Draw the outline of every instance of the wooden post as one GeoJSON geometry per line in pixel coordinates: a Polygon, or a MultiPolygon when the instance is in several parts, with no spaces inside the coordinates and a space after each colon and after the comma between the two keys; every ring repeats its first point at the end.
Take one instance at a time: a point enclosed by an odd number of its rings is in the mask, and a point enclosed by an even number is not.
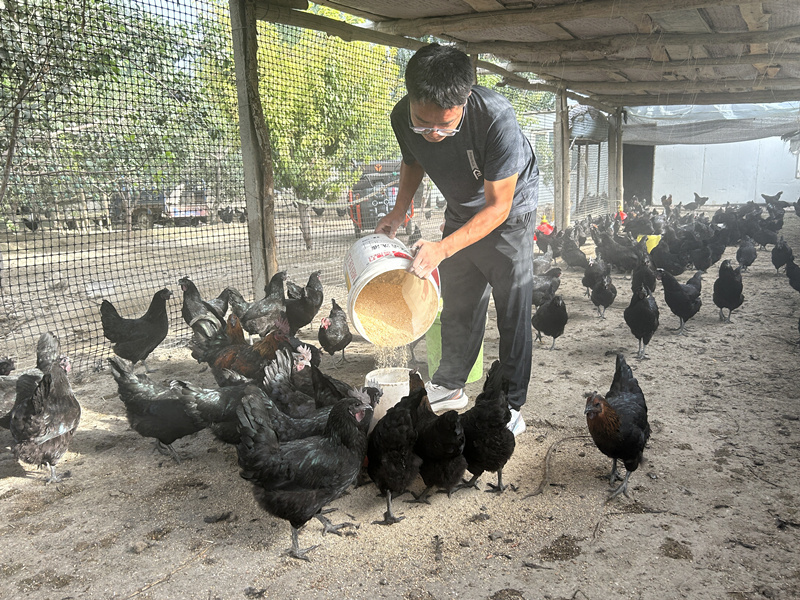
{"type": "Polygon", "coordinates": [[[569,226],[571,209],[570,202],[570,143],[569,120],[566,90],[560,89],[556,96],[556,116],[554,126],[554,183],[554,224],[561,232],[569,226]]]}
{"type": "Polygon", "coordinates": [[[608,176],[609,198],[608,212],[614,213],[621,208],[622,204],[623,191],[622,182],[622,129],[621,125],[622,119],[622,109],[618,107],[614,114],[609,116],[608,145],[608,176]]]}
{"type": "Polygon", "coordinates": [[[263,297],[265,285],[278,269],[274,217],[274,186],[270,139],[258,91],[257,36],[256,21],[253,11],[253,3],[246,0],[230,0],[229,5],[231,21],[237,92],[240,136],[241,140],[244,178],[254,297],[263,297]]]}

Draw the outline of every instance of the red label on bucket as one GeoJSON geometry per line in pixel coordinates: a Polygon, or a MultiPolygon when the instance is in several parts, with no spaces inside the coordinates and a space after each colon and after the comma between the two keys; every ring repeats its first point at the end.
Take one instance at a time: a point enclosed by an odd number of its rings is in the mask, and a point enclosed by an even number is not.
{"type": "Polygon", "coordinates": [[[383,258],[387,256],[393,256],[399,258],[407,259],[412,260],[412,257],[405,253],[397,251],[386,251],[382,252],[379,252],[368,257],[368,261],[370,263],[376,260],[383,258]]]}

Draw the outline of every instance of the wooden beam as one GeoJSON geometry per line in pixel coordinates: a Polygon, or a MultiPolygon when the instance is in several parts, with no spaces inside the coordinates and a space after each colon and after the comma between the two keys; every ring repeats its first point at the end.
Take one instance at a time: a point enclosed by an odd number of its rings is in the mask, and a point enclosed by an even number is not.
{"type": "MultiPolygon", "coordinates": [[[[540,81],[532,82],[526,78],[510,72],[498,65],[485,61],[478,61],[477,66],[486,71],[500,75],[504,78],[498,85],[502,87],[507,86],[530,91],[557,93],[564,88],[560,85],[540,81]]],[[[610,106],[593,100],[585,95],[578,94],[567,90],[567,94],[569,98],[574,100],[581,104],[592,106],[604,112],[610,113],[615,111],[616,107],[610,106]]]]}
{"type": "Polygon", "coordinates": [[[455,35],[466,32],[492,28],[531,26],[590,18],[629,17],[652,12],[661,12],[702,8],[748,4],[747,0],[672,0],[668,3],[661,0],[594,0],[585,2],[571,2],[555,6],[543,6],[531,8],[462,14],[442,17],[411,19],[382,20],[375,24],[375,29],[383,32],[418,37],[426,35],[455,35]]]}
{"type": "Polygon", "coordinates": [[[697,105],[726,104],[770,103],[798,101],[800,94],[800,89],[791,91],[764,91],[733,93],[714,93],[689,95],[685,94],[603,95],[594,94],[589,97],[593,100],[612,106],[648,106],[693,104],[697,105]]]}
{"type": "Polygon", "coordinates": [[[464,44],[464,48],[471,52],[477,52],[509,57],[515,57],[518,61],[520,55],[547,56],[558,56],[564,53],[577,52],[597,52],[604,55],[615,54],[635,47],[650,46],[686,46],[738,44],[775,43],[800,37],[800,25],[767,31],[753,31],[728,33],[680,34],[654,33],[649,35],[631,34],[604,36],[595,38],[568,40],[557,40],[533,43],[493,41],[464,44]]]}
{"type": "Polygon", "coordinates": [[[595,94],[621,95],[630,94],[679,94],[690,95],[708,93],[724,92],[737,93],[762,90],[784,91],[791,90],[800,90],[800,79],[792,78],[770,79],[765,77],[745,80],[705,80],[691,79],[675,81],[612,82],[600,81],[569,81],[563,80],[558,83],[569,89],[582,92],[588,95],[595,94]]]}
{"type": "MultiPolygon", "coordinates": [[[[760,3],[749,5],[740,6],[740,12],[750,31],[761,31],[769,29],[769,17],[771,16],[763,11],[763,5],[760,3]]],[[[765,53],[769,50],[766,44],[751,44],[750,51],[753,53],[765,53]]]]}
{"type": "Polygon", "coordinates": [[[275,23],[294,26],[324,32],[330,35],[336,36],[348,42],[357,41],[363,41],[376,44],[416,50],[427,44],[426,42],[380,32],[371,29],[360,27],[343,22],[310,13],[302,12],[271,4],[265,0],[255,0],[254,13],[257,19],[275,23]]]}
{"type": "Polygon", "coordinates": [[[605,58],[594,60],[572,60],[561,58],[555,61],[517,61],[508,63],[505,68],[512,73],[527,72],[534,73],[559,71],[565,69],[594,69],[608,71],[616,71],[624,69],[649,69],[654,70],[658,67],[661,71],[694,69],[701,67],[712,67],[736,65],[762,65],[769,66],[800,62],[800,53],[773,54],[766,53],[762,54],[748,54],[724,57],[694,58],[683,60],[676,60],[660,61],[642,58],[630,59],[611,59],[605,58]]]}

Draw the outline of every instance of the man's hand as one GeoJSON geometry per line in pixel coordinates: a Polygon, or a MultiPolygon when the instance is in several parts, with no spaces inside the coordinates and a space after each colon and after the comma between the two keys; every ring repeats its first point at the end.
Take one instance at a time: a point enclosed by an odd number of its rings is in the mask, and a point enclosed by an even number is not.
{"type": "Polygon", "coordinates": [[[441,242],[435,242],[422,239],[416,242],[411,249],[416,251],[414,261],[408,271],[422,279],[427,278],[433,270],[437,268],[442,261],[446,256],[441,244],[441,242]]]}
{"type": "Polygon", "coordinates": [[[395,238],[398,229],[405,219],[405,215],[400,215],[399,218],[393,215],[393,211],[391,211],[379,220],[373,233],[379,233],[387,235],[390,238],[395,238]]]}

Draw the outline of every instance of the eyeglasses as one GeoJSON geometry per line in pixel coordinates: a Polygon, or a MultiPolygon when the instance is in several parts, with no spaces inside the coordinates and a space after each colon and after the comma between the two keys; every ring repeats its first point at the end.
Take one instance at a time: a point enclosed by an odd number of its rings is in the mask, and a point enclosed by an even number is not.
{"type": "Polygon", "coordinates": [[[466,104],[462,106],[462,115],[458,127],[454,129],[450,128],[438,128],[418,127],[413,125],[410,115],[410,102],[409,104],[409,111],[408,115],[409,123],[409,127],[415,134],[426,135],[435,134],[447,137],[451,137],[458,133],[462,127],[466,108],[466,104]]]}

